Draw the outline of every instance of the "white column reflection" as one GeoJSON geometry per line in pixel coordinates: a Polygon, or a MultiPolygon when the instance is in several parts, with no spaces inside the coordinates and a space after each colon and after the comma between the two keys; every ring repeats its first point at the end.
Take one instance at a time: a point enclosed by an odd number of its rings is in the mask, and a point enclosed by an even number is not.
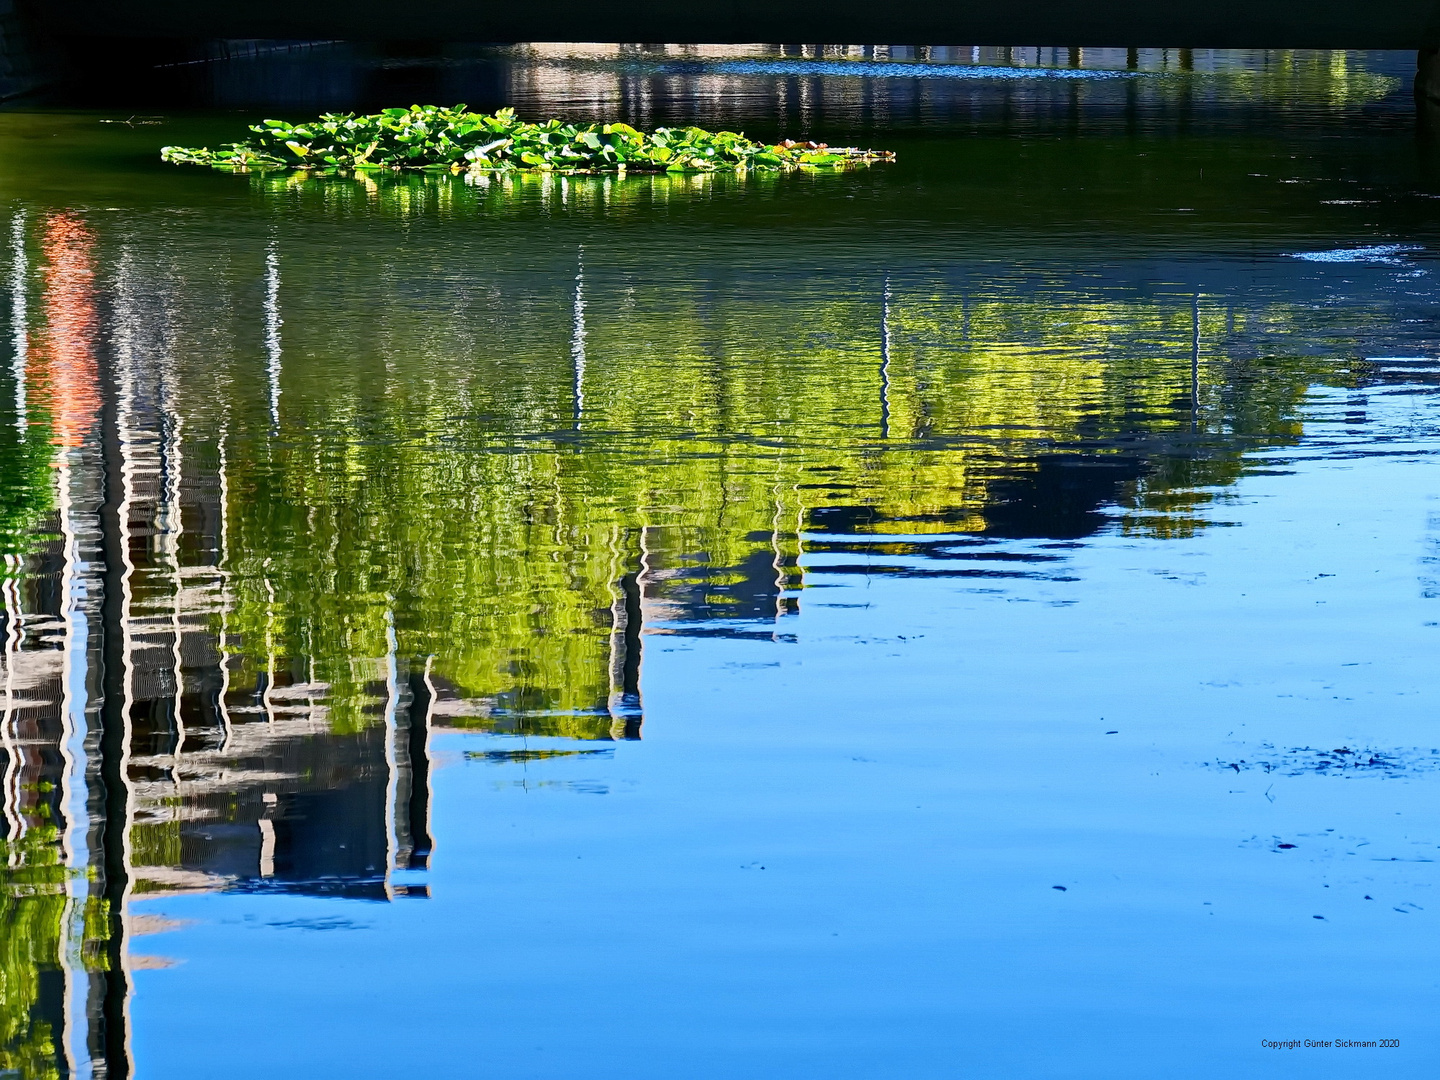
{"type": "Polygon", "coordinates": [[[220,686],[218,694],[217,710],[222,727],[221,752],[228,750],[233,732],[233,726],[229,710],[230,673],[229,632],[228,619],[230,604],[230,586],[228,569],[229,517],[228,458],[227,454],[228,430],[223,425],[218,442],[219,526],[217,561],[220,624],[218,645],[220,686]]]}
{"type": "MultiPolygon", "coordinates": [[[[426,693],[425,710],[418,719],[424,726],[423,748],[427,765],[433,762],[431,743],[432,730],[431,715],[437,696],[432,674],[435,655],[431,654],[426,656],[422,679],[426,693]]],[[[425,779],[425,832],[426,846],[424,867],[428,869],[437,845],[433,829],[434,819],[434,787],[427,772],[425,779]]],[[[413,820],[411,824],[412,840],[415,834],[413,820]]],[[[412,760],[412,784],[414,781],[414,764],[412,760]]],[[[411,724],[416,723],[417,719],[412,713],[411,724]]]]}
{"type": "Polygon", "coordinates": [[[890,370],[891,348],[890,312],[891,294],[890,279],[887,273],[884,279],[882,294],[881,325],[881,365],[880,369],[881,391],[881,437],[888,439],[890,434],[890,370]]]}
{"type": "Polygon", "coordinates": [[[182,758],[186,740],[186,731],[182,708],[184,686],[181,613],[186,591],[180,551],[183,528],[181,497],[183,470],[183,423],[175,397],[175,380],[173,370],[164,373],[160,400],[162,429],[164,434],[161,445],[162,484],[156,524],[158,560],[171,577],[170,618],[170,671],[174,697],[172,716],[175,728],[175,741],[172,754],[171,779],[178,795],[181,782],[182,758]]]}
{"type": "Polygon", "coordinates": [[[278,242],[272,239],[267,249],[264,311],[265,317],[265,338],[270,414],[272,429],[278,429],[279,422],[280,382],[282,354],[281,329],[283,322],[280,313],[279,299],[280,277],[278,242]]]}
{"type": "MultiPolygon", "coordinates": [[[[136,697],[135,582],[136,568],[132,552],[132,516],[137,497],[138,477],[146,451],[144,428],[137,423],[137,390],[136,357],[144,347],[138,336],[142,324],[129,312],[116,320],[114,371],[116,394],[116,431],[120,463],[120,501],[117,510],[117,541],[114,547],[121,559],[119,620],[121,643],[121,704],[116,712],[122,722],[118,771],[125,793],[120,859],[123,884],[117,903],[121,930],[120,961],[123,984],[125,1053],[127,1060],[133,1060],[131,1041],[133,1033],[129,1015],[134,989],[130,952],[134,928],[130,902],[134,887],[133,827],[136,813],[135,785],[132,781],[133,730],[132,707],[136,697]]],[[[119,282],[129,282],[133,269],[127,252],[122,252],[116,277],[119,282]]]]}
{"type": "Polygon", "coordinates": [[[384,887],[387,897],[394,898],[393,875],[399,864],[400,842],[397,818],[400,774],[398,716],[400,701],[400,686],[397,655],[398,648],[394,622],[392,599],[385,612],[387,650],[385,660],[386,684],[386,700],[384,718],[385,757],[387,773],[385,804],[386,860],[384,887]]]}
{"type": "Polygon", "coordinates": [[[24,435],[27,425],[28,306],[27,299],[28,261],[26,249],[26,216],[24,210],[15,212],[11,224],[12,261],[10,279],[12,362],[16,427],[24,435]]]}
{"type": "Polygon", "coordinates": [[[6,828],[6,838],[10,843],[9,866],[18,866],[21,859],[20,849],[13,844],[25,835],[26,827],[21,796],[24,751],[18,736],[18,710],[16,706],[16,677],[24,638],[23,619],[23,604],[19,587],[21,559],[8,553],[5,557],[4,577],[0,582],[0,593],[3,597],[5,620],[4,663],[4,704],[0,719],[0,744],[6,757],[3,778],[3,812],[6,828]]]}
{"type": "Polygon", "coordinates": [[[64,981],[62,1051],[70,1076],[87,1080],[94,1074],[88,1044],[90,1026],[87,1008],[91,980],[81,951],[85,938],[85,906],[92,889],[86,870],[90,862],[89,839],[89,756],[86,752],[90,630],[84,603],[88,596],[83,574],[88,568],[81,557],[72,490],[72,458],[78,458],[80,451],[62,448],[57,461],[58,510],[62,542],[61,581],[61,615],[64,637],[62,663],[61,805],[63,817],[62,856],[67,872],[65,880],[66,899],[62,925],[61,962],[64,981]]]}
{"type": "Polygon", "coordinates": [[[571,343],[571,356],[573,372],[574,422],[577,430],[581,422],[584,408],[584,380],[586,364],[586,336],[584,282],[583,247],[580,247],[578,255],[573,306],[573,319],[571,343]]]}

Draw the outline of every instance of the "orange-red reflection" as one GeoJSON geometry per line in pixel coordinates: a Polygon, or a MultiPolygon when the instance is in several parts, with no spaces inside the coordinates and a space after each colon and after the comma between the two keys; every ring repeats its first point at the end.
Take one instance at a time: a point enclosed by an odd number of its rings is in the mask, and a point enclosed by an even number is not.
{"type": "Polygon", "coordinates": [[[49,411],[53,424],[52,442],[66,448],[79,446],[97,417],[101,406],[95,348],[98,325],[94,262],[95,237],[79,215],[61,212],[48,215],[43,221],[41,237],[44,323],[30,352],[29,367],[35,400],[49,411]]]}

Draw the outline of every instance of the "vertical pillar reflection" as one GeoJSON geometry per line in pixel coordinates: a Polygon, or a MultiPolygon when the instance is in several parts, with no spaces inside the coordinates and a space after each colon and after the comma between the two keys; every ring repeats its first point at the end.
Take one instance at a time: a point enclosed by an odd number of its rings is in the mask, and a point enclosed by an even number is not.
{"type": "Polygon", "coordinates": [[[99,405],[98,378],[95,347],[98,324],[98,310],[94,278],[94,236],[80,217],[67,212],[51,214],[44,220],[42,238],[44,324],[27,359],[39,380],[33,396],[48,409],[54,426],[52,440],[63,449],[80,447],[93,423],[99,405]]]}
{"type": "Polygon", "coordinates": [[[228,704],[231,670],[228,594],[230,590],[229,565],[229,514],[228,421],[222,425],[218,443],[218,533],[215,558],[216,583],[220,599],[218,606],[219,623],[217,647],[219,672],[215,711],[221,727],[220,749],[222,753],[228,748],[233,730],[228,704]]]}
{"type": "Polygon", "coordinates": [[[586,360],[586,337],[583,246],[578,253],[573,302],[571,344],[570,349],[573,373],[574,428],[579,430],[584,409],[584,383],[586,360]]]}
{"type": "Polygon", "coordinates": [[[12,867],[19,866],[20,852],[18,841],[24,837],[26,829],[21,802],[23,748],[18,737],[16,710],[16,676],[23,640],[23,611],[16,578],[19,570],[18,560],[8,554],[5,560],[4,577],[0,581],[0,592],[4,599],[4,689],[5,699],[3,711],[0,715],[0,746],[5,758],[3,776],[0,781],[3,786],[3,816],[9,856],[7,862],[12,867]]]}
{"type": "Polygon", "coordinates": [[[612,582],[611,625],[609,648],[609,691],[606,704],[611,721],[610,736],[616,739],[640,739],[643,716],[640,683],[644,626],[643,595],[648,564],[644,556],[645,530],[642,525],[639,536],[642,553],[638,569],[626,571],[626,565],[634,567],[634,559],[628,542],[631,532],[616,528],[610,537],[612,582]]]}
{"type": "MultiPolygon", "coordinates": [[[[56,212],[39,219],[39,301],[27,336],[26,379],[29,403],[41,406],[56,450],[54,477],[60,538],[58,616],[60,620],[57,808],[58,856],[64,869],[59,947],[61,986],[56,1055],[71,1076],[128,1076],[128,984],[122,926],[128,803],[123,775],[123,738],[105,736],[102,717],[100,737],[95,737],[93,604],[99,592],[103,625],[108,590],[96,590],[94,543],[105,549],[103,527],[97,537],[92,508],[112,494],[105,488],[105,469],[93,469],[96,419],[111,404],[102,388],[97,357],[101,310],[94,231],[80,214],[56,212]],[[109,921],[99,942],[89,938],[94,921],[109,921]],[[91,946],[108,954],[97,968],[91,946]]],[[[102,441],[113,426],[113,418],[101,415],[102,441]]]]}
{"type": "Polygon", "coordinates": [[[400,804],[401,770],[398,727],[400,704],[400,688],[393,606],[393,600],[385,612],[387,653],[385,657],[386,699],[383,719],[384,727],[386,777],[385,800],[386,861],[384,884],[387,896],[394,896],[392,878],[395,870],[401,865],[403,843],[405,848],[404,857],[408,860],[409,849],[408,836],[402,836],[402,826],[396,814],[400,804]]]}
{"type": "Polygon", "coordinates": [[[1198,290],[1192,296],[1191,314],[1192,318],[1192,331],[1190,365],[1190,396],[1191,412],[1190,423],[1192,433],[1198,429],[1199,415],[1199,360],[1201,335],[1200,318],[1200,294],[1198,290]]]}
{"type": "Polygon", "coordinates": [[[129,551],[132,466],[129,442],[133,390],[123,353],[110,365],[101,414],[102,459],[101,464],[104,501],[101,508],[102,555],[104,568],[101,627],[102,642],[101,775],[104,797],[102,848],[104,893],[109,909],[110,934],[102,1011],[105,1080],[130,1076],[129,1029],[130,980],[126,934],[126,906],[130,892],[130,823],[133,810],[129,780],[131,675],[129,597],[133,566],[129,551]]]}
{"type": "Polygon", "coordinates": [[[15,423],[23,437],[27,424],[27,367],[29,337],[27,293],[28,277],[28,263],[26,247],[26,215],[22,209],[14,214],[11,224],[11,261],[10,284],[12,349],[12,368],[14,385],[15,423]]]}
{"type": "Polygon", "coordinates": [[[86,915],[91,903],[92,884],[86,871],[90,864],[90,768],[88,711],[90,704],[88,681],[90,640],[77,513],[74,504],[74,450],[65,450],[60,453],[57,470],[59,521],[62,539],[61,610],[64,632],[62,667],[62,778],[60,787],[63,818],[62,859],[65,869],[65,907],[62,924],[61,967],[64,980],[61,1055],[72,1077],[88,1079],[92,1074],[89,1022],[91,978],[86,965],[86,915]]]}
{"type": "Polygon", "coordinates": [[[95,239],[86,222],[76,214],[58,213],[45,216],[40,223],[40,300],[35,327],[23,299],[28,275],[23,221],[16,230],[15,307],[23,312],[25,339],[16,343],[25,363],[17,378],[43,408],[55,446],[54,477],[59,534],[58,569],[58,715],[36,734],[58,721],[44,740],[55,744],[58,769],[50,820],[54,825],[62,896],[57,954],[61,985],[55,1039],[56,1056],[71,1076],[90,1077],[94,1060],[105,1061],[101,1032],[93,1017],[105,976],[93,971],[88,927],[103,899],[104,884],[87,873],[98,838],[96,772],[91,712],[96,700],[91,688],[93,575],[91,568],[93,472],[86,463],[100,395],[95,350],[99,323],[95,271],[95,239]]]}
{"type": "Polygon", "coordinates": [[[408,822],[410,838],[410,853],[407,869],[427,869],[435,845],[430,831],[432,816],[432,792],[430,782],[430,759],[431,711],[437,696],[431,675],[435,657],[431,655],[425,658],[423,670],[410,676],[411,702],[409,712],[408,745],[410,791],[408,802],[408,822]]]}
{"type": "Polygon", "coordinates": [[[278,241],[272,239],[267,249],[266,260],[264,313],[265,317],[265,339],[270,416],[272,430],[278,430],[279,423],[280,381],[282,356],[281,327],[283,323],[279,307],[280,274],[278,241]]]}
{"type": "Polygon", "coordinates": [[[888,440],[890,433],[890,351],[891,347],[890,314],[891,289],[889,275],[886,274],[883,282],[880,333],[881,362],[880,369],[881,401],[881,437],[888,440]]]}

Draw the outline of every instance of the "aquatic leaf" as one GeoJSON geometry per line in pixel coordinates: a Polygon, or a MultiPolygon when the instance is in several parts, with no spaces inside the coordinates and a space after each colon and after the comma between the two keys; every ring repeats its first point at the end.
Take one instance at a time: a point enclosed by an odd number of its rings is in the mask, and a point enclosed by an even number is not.
{"type": "Polygon", "coordinates": [[[736,132],[710,132],[697,127],[659,128],[649,135],[623,123],[577,125],[555,118],[536,124],[521,122],[510,107],[489,115],[468,112],[464,106],[442,107],[415,105],[362,116],[346,113],[326,113],[300,126],[271,118],[248,128],[257,138],[249,144],[233,143],[219,149],[163,147],[162,161],[225,168],[280,168],[298,161],[301,168],[351,169],[404,168],[442,171],[511,169],[520,166],[543,171],[584,172],[662,171],[710,173],[722,168],[782,172],[801,168],[840,167],[895,160],[892,152],[830,147],[821,142],[760,144],[736,132]]]}

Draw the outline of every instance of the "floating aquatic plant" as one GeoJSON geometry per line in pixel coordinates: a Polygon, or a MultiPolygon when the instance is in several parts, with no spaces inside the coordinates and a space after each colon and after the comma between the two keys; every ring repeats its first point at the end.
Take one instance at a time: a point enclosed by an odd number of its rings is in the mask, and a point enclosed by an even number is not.
{"type": "Polygon", "coordinates": [[[449,108],[419,105],[366,115],[333,112],[301,125],[270,119],[249,128],[257,138],[214,149],[164,146],[161,159],[172,163],[205,165],[228,170],[307,169],[325,172],[376,169],[416,169],[451,172],[528,170],[571,174],[640,172],[705,173],[839,168],[895,159],[893,152],[831,147],[823,143],[786,141],[773,144],[757,142],[735,132],[711,132],[697,127],[659,128],[649,134],[622,123],[576,125],[553,119],[537,124],[520,121],[512,108],[501,109],[492,115],[470,112],[462,105],[449,108]]]}

